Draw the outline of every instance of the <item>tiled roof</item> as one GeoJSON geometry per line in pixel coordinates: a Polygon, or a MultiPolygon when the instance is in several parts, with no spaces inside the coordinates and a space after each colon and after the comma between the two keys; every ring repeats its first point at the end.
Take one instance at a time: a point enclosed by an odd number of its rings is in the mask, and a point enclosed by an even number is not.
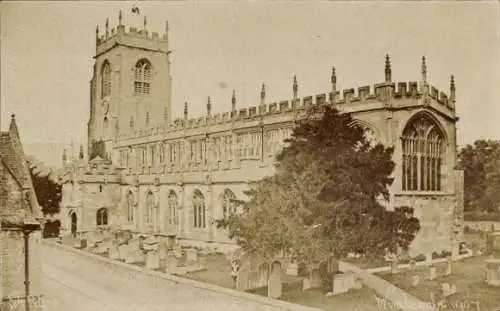
{"type": "MultiPolygon", "coordinates": [[[[37,200],[26,159],[23,150],[14,116],[12,116],[11,123],[8,131],[4,132],[0,132],[0,159],[3,165],[6,169],[19,184],[23,188],[30,189],[31,195],[31,210],[35,217],[41,216],[41,210],[39,209],[37,200]]],[[[0,185],[0,187],[5,187],[5,185],[0,185]]]]}

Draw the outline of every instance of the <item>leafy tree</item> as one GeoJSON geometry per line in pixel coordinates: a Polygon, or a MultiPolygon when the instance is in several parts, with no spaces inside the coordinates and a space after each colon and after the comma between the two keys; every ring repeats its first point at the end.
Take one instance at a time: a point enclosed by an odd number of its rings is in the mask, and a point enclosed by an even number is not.
{"type": "Polygon", "coordinates": [[[59,213],[60,209],[60,204],[62,196],[62,186],[53,179],[51,170],[43,167],[40,163],[37,163],[33,160],[29,160],[28,163],[30,168],[30,172],[33,183],[34,188],[38,201],[38,203],[41,207],[44,215],[51,215],[59,213]]]}
{"type": "Polygon", "coordinates": [[[277,157],[276,174],[262,180],[247,193],[249,200],[242,203],[242,213],[217,221],[218,227],[226,228],[229,234],[245,251],[271,258],[283,249],[292,254],[300,261],[308,263],[317,263],[333,258],[338,259],[350,252],[358,252],[370,256],[382,256],[386,249],[395,251],[398,246],[406,250],[420,227],[411,207],[400,208],[388,212],[381,203],[381,198],[389,199],[388,186],[394,181],[390,176],[394,168],[392,157],[393,149],[379,144],[373,146],[366,137],[363,128],[352,125],[353,120],[349,114],[343,114],[328,105],[310,110],[307,116],[297,124],[286,146],[277,157]]]}
{"type": "Polygon", "coordinates": [[[467,145],[460,150],[459,155],[459,167],[464,170],[464,207],[466,212],[488,212],[497,211],[500,204],[500,193],[498,190],[500,187],[500,141],[484,140],[477,140],[471,145],[467,145]]]}

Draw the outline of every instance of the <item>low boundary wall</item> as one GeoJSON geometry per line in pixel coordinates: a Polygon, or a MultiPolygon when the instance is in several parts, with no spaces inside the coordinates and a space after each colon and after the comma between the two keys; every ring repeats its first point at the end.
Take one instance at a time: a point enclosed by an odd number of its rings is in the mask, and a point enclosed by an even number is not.
{"type": "Polygon", "coordinates": [[[159,272],[108,259],[101,256],[89,253],[49,240],[42,240],[43,252],[51,252],[50,260],[60,261],[64,261],[69,264],[80,270],[88,269],[90,271],[97,268],[104,278],[106,274],[118,274],[137,281],[139,280],[150,286],[156,287],[161,286],[171,287],[172,286],[184,286],[199,290],[214,292],[220,295],[225,295],[232,300],[237,299],[241,299],[243,304],[251,302],[258,306],[258,310],[277,310],[300,311],[325,311],[322,309],[304,306],[238,291],[206,283],[174,276],[159,272]]]}
{"type": "Polygon", "coordinates": [[[354,273],[358,279],[359,279],[367,286],[376,291],[379,295],[383,297],[378,300],[377,303],[380,310],[390,310],[390,309],[394,310],[393,306],[405,311],[435,311],[435,308],[430,303],[422,301],[413,296],[378,276],[375,275],[352,264],[343,261],[339,261],[339,270],[343,272],[350,271],[354,273]]]}

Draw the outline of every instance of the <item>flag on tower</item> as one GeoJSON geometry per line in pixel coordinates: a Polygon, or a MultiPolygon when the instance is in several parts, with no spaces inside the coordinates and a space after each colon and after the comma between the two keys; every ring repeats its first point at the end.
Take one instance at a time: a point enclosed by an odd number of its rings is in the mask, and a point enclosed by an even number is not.
{"type": "Polygon", "coordinates": [[[138,7],[134,5],[131,10],[132,12],[133,13],[139,15],[140,15],[140,11],[138,7]]]}

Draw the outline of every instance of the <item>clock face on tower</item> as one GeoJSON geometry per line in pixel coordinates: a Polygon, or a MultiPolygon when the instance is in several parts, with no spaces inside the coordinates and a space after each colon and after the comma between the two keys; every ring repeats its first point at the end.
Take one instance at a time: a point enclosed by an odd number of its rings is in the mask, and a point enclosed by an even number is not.
{"type": "Polygon", "coordinates": [[[103,107],[104,115],[107,115],[109,111],[109,109],[110,101],[108,97],[105,97],[102,101],[102,103],[101,103],[103,107]]]}

